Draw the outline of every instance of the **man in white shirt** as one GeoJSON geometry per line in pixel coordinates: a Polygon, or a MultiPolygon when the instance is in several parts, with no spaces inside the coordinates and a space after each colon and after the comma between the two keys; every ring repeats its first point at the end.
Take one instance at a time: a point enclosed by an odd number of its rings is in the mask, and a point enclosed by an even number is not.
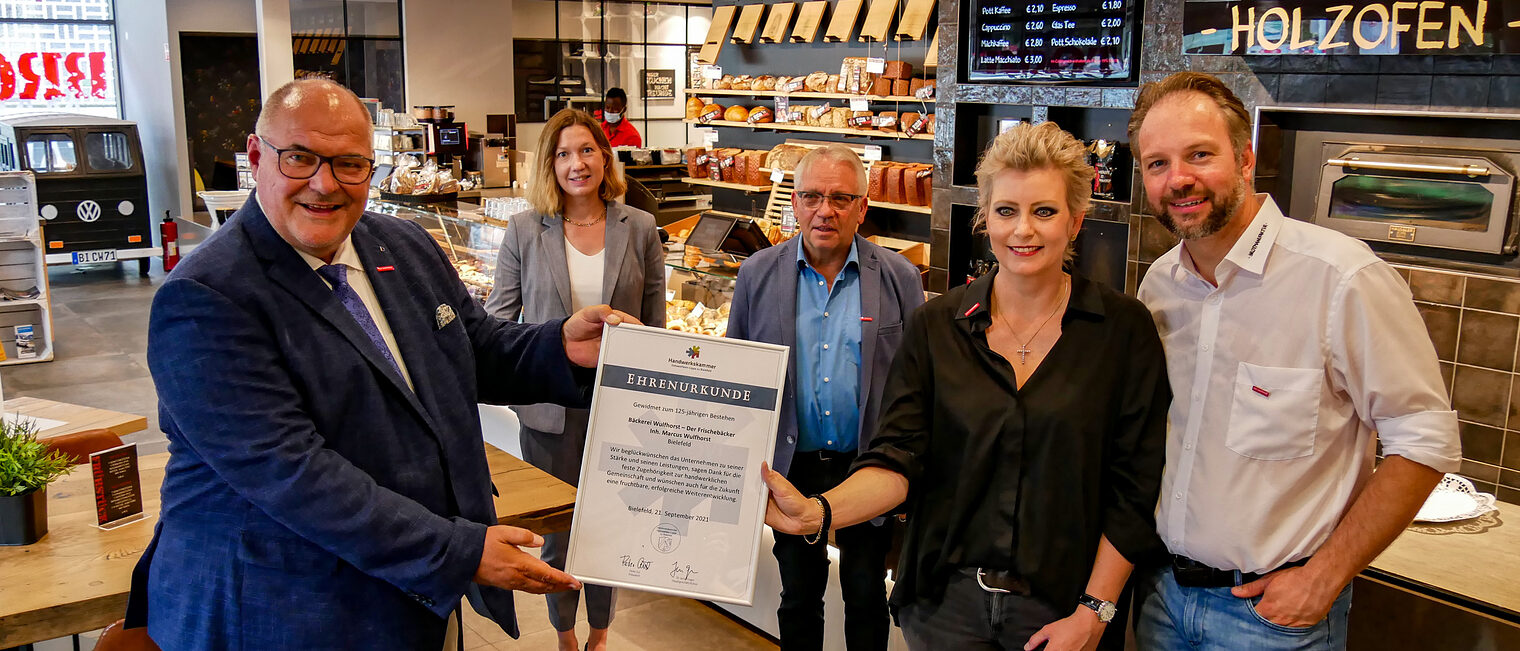
{"type": "Polygon", "coordinates": [[[1235,95],[1212,76],[1187,71],[1142,87],[1128,130],[1140,163],[1149,212],[1184,241],[1154,262],[1138,290],[1162,333],[1173,391],[1166,466],[1157,521],[1172,562],[1138,579],[1138,641],[1144,649],[1344,649],[1351,580],[1405,528],[1444,472],[1456,470],[1461,459],[1456,417],[1441,379],[1435,352],[1403,280],[1365,245],[1344,235],[1284,216],[1269,196],[1254,194],[1248,113],[1235,95]],[[1373,437],[1380,439],[1385,459],[1373,473],[1373,437]]]}

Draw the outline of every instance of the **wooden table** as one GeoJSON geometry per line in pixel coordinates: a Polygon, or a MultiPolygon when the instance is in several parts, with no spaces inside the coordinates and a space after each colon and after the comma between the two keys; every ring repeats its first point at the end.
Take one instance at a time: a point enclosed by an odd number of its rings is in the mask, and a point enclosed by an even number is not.
{"type": "Polygon", "coordinates": [[[1520,517],[1520,505],[1498,502],[1499,511],[1472,520],[1443,524],[1416,524],[1407,529],[1371,563],[1364,576],[1442,599],[1460,607],[1520,626],[1520,528],[1512,523],[1520,517]]]}
{"type": "Polygon", "coordinates": [[[147,429],[147,419],[143,416],[28,397],[5,400],[3,406],[5,414],[19,414],[25,417],[63,421],[63,425],[55,426],[39,432],[39,438],[46,438],[81,431],[100,428],[109,429],[118,436],[122,436],[147,429]]]}
{"type": "MultiPolygon", "coordinates": [[[[91,474],[83,465],[49,487],[49,534],[32,546],[0,547],[0,564],[6,578],[0,579],[0,649],[101,628],[124,616],[132,569],[151,538],[156,521],[154,517],[105,532],[96,527],[91,474]]],[[[487,445],[487,456],[493,480],[501,496],[494,499],[499,522],[544,533],[569,529],[576,489],[516,458],[487,445]]],[[[145,511],[155,517],[160,511],[159,491],[169,454],[144,455],[139,461],[145,511]]],[[[5,402],[6,409],[11,410],[12,401],[5,402]]]]}

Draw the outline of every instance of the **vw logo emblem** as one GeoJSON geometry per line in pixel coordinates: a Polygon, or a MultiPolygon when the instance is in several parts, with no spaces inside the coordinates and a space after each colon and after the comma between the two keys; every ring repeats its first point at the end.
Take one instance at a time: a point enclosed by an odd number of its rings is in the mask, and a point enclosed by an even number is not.
{"type": "Polygon", "coordinates": [[[80,220],[86,222],[93,222],[99,219],[101,215],[101,208],[99,204],[92,200],[87,200],[77,205],[76,214],[80,220]]]}

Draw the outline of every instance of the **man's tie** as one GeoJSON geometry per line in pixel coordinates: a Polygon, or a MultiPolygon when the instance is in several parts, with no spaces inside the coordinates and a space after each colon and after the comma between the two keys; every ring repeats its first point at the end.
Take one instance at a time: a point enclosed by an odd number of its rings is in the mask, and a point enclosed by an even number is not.
{"type": "Polygon", "coordinates": [[[347,266],[329,263],[315,270],[332,285],[332,291],[383,356],[399,373],[399,368],[371,315],[358,295],[346,280],[347,266]]]}

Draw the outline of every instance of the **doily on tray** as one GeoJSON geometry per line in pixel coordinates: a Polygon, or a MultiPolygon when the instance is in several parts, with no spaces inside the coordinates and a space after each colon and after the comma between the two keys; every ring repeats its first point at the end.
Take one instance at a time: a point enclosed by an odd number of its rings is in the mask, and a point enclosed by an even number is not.
{"type": "Polygon", "coordinates": [[[1490,512],[1498,510],[1495,504],[1496,499],[1494,495],[1478,492],[1468,479],[1452,474],[1446,474],[1424,503],[1415,518],[1415,522],[1451,522],[1475,518],[1490,512]]]}

